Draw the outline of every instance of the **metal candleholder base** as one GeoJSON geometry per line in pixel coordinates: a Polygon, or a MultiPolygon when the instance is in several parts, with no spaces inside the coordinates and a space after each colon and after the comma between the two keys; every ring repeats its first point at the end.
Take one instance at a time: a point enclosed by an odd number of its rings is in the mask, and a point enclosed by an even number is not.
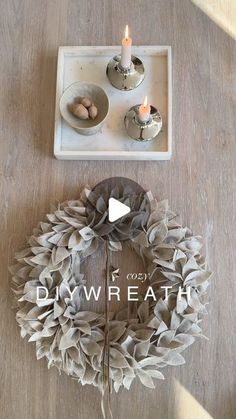
{"type": "Polygon", "coordinates": [[[138,118],[138,111],[140,105],[136,105],[129,109],[124,118],[124,122],[128,135],[132,138],[140,142],[153,140],[158,135],[161,130],[162,126],[162,118],[158,110],[153,106],[151,106],[150,119],[145,123],[140,122],[138,118]]]}
{"type": "Polygon", "coordinates": [[[121,55],[117,55],[111,59],[107,66],[106,73],[109,80],[112,85],[116,88],[120,90],[125,90],[127,91],[132,90],[139,86],[142,82],[144,78],[144,72],[145,74],[144,66],[141,60],[137,57],[132,55],[131,58],[131,66],[125,70],[120,64],[121,55]]]}

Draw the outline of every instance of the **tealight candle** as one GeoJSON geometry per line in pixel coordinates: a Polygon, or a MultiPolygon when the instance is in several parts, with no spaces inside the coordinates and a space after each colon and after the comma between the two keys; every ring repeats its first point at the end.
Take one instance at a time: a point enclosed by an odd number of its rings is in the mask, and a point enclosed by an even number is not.
{"type": "Polygon", "coordinates": [[[125,68],[125,69],[130,67],[131,63],[131,52],[132,40],[130,36],[129,38],[129,30],[128,25],[126,25],[125,32],[125,36],[122,40],[122,44],[121,57],[120,63],[121,67],[125,68]]]}
{"type": "Polygon", "coordinates": [[[146,96],[142,105],[139,106],[138,113],[138,118],[141,123],[147,123],[149,121],[150,117],[150,106],[147,102],[147,96],[146,96]]]}

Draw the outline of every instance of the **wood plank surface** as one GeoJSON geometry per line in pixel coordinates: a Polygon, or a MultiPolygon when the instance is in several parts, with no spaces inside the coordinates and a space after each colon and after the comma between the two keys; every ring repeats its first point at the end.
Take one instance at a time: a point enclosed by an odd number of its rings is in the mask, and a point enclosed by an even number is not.
{"type": "MultiPolygon", "coordinates": [[[[187,365],[165,369],[166,380],[158,382],[155,390],[147,390],[137,381],[130,390],[112,396],[113,419],[183,419],[179,406],[189,394],[215,419],[232,419],[236,417],[235,331],[236,317],[235,303],[236,291],[235,271],[236,227],[236,178],[235,107],[236,87],[235,83],[236,43],[188,0],[0,0],[0,197],[1,223],[0,264],[0,419],[100,419],[100,395],[97,390],[88,386],[84,387],[53,369],[48,371],[45,360],[36,361],[34,346],[21,339],[11,306],[12,302],[8,265],[12,263],[14,253],[22,247],[26,237],[50,209],[50,203],[76,197],[83,184],[89,183],[93,186],[102,179],[113,176],[125,176],[135,180],[147,189],[151,189],[158,198],[168,198],[172,209],[181,215],[180,221],[204,236],[209,264],[215,273],[210,291],[209,317],[204,320],[204,331],[210,340],[199,340],[185,354],[187,365]],[[61,45],[115,45],[119,43],[126,23],[130,26],[134,43],[139,45],[173,45],[173,131],[174,151],[172,160],[164,162],[84,162],[58,161],[53,158],[53,134],[57,47],[61,45]]],[[[124,267],[129,268],[132,255],[121,255],[124,267]]],[[[192,405],[186,417],[201,419],[192,405]]],[[[101,272],[104,263],[99,257],[101,272]]]]}

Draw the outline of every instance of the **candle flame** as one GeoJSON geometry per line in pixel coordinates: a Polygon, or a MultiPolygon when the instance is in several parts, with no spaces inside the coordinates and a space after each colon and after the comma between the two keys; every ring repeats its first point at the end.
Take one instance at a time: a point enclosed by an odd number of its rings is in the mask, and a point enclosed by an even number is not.
{"type": "Polygon", "coordinates": [[[147,97],[146,95],[143,103],[144,108],[145,107],[147,107],[148,102],[147,97]]]}
{"type": "Polygon", "coordinates": [[[125,30],[125,39],[128,39],[129,37],[129,29],[128,25],[126,25],[125,30]]]}

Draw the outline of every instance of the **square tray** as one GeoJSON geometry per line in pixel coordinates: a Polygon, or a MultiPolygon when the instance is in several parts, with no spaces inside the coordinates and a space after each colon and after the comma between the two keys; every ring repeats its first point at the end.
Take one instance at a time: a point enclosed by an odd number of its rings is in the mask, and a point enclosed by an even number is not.
{"type": "Polygon", "coordinates": [[[121,46],[98,46],[94,47],[86,46],[59,47],[58,56],[54,140],[54,156],[59,159],[82,160],[170,160],[172,151],[172,87],[171,46],[140,46],[132,48],[132,53],[141,58],[145,67],[145,79],[139,87],[131,91],[120,91],[112,86],[106,76],[106,67],[109,60],[120,52],[121,46]],[[60,98],[64,90],[71,84],[79,80],[92,82],[101,86],[107,92],[110,102],[110,108],[108,117],[100,132],[88,137],[79,134],[71,128],[61,117],[59,107],[60,98]],[[124,125],[124,117],[126,112],[131,106],[141,103],[147,94],[150,103],[157,107],[163,117],[163,127],[156,140],[145,142],[138,142],[128,137],[124,125]]]}

